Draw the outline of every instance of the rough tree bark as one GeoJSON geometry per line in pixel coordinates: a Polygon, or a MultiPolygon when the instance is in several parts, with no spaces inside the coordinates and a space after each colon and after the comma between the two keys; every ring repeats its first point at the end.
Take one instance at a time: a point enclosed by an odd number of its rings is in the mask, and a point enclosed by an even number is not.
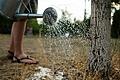
{"type": "Polygon", "coordinates": [[[91,0],[91,27],[90,32],[91,32],[90,36],[91,34],[91,38],[90,42],[91,40],[90,46],[91,46],[89,54],[88,65],[88,69],[93,73],[99,73],[101,76],[102,80],[109,80],[108,76],[110,71],[111,65],[110,49],[110,34],[111,22],[110,24],[111,16],[111,1],[109,0],[91,0]]]}

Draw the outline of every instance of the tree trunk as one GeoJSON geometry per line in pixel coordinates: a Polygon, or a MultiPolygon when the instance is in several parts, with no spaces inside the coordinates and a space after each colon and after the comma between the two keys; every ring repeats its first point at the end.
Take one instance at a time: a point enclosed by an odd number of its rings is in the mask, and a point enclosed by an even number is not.
{"type": "Polygon", "coordinates": [[[110,21],[111,19],[111,1],[109,0],[91,0],[91,25],[90,32],[91,37],[90,41],[91,41],[90,45],[90,49],[88,61],[88,67],[89,71],[91,71],[93,73],[99,73],[102,79],[103,80],[109,80],[108,76],[110,71],[111,65],[110,47],[110,33],[111,29],[110,31],[111,25],[110,21]]]}

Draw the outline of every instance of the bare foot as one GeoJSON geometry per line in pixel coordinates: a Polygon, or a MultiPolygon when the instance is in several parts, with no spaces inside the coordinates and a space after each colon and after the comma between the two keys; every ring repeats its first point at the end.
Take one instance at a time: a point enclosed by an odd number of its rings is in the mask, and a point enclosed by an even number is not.
{"type": "Polygon", "coordinates": [[[39,62],[37,60],[31,57],[26,55],[27,54],[22,54],[18,56],[14,56],[13,59],[13,61],[20,63],[33,64],[37,64],[39,62]]]}
{"type": "Polygon", "coordinates": [[[8,59],[13,59],[14,54],[15,53],[9,50],[8,51],[8,56],[7,54],[8,59]]]}

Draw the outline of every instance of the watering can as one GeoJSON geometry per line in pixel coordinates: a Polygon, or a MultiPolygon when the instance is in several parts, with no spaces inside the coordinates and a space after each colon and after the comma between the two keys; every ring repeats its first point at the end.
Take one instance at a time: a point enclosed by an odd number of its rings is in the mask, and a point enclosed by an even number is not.
{"type": "MultiPolygon", "coordinates": [[[[29,9],[26,7],[30,2],[30,0],[25,0],[29,2],[27,2],[28,4],[27,5],[22,1],[24,0],[0,0],[0,15],[4,16],[9,19],[14,20],[14,19],[27,18],[43,18],[43,22],[48,25],[53,25],[57,20],[57,14],[56,10],[52,7],[49,7],[44,10],[43,14],[39,14],[27,13],[20,13],[19,11],[21,7],[21,6],[26,8],[29,9]]],[[[29,7],[31,7],[30,4],[29,7]]]]}

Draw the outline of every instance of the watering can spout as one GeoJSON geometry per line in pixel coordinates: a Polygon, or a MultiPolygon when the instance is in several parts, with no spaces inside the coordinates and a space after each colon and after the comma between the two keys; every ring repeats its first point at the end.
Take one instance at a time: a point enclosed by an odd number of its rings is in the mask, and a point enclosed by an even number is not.
{"type": "Polygon", "coordinates": [[[44,12],[42,13],[44,14],[15,14],[14,18],[15,17],[17,19],[21,19],[26,18],[30,19],[31,18],[43,18],[43,22],[47,25],[52,25],[57,21],[57,17],[58,17],[57,13],[55,9],[51,7],[47,7],[49,8],[46,8],[44,12]]]}

